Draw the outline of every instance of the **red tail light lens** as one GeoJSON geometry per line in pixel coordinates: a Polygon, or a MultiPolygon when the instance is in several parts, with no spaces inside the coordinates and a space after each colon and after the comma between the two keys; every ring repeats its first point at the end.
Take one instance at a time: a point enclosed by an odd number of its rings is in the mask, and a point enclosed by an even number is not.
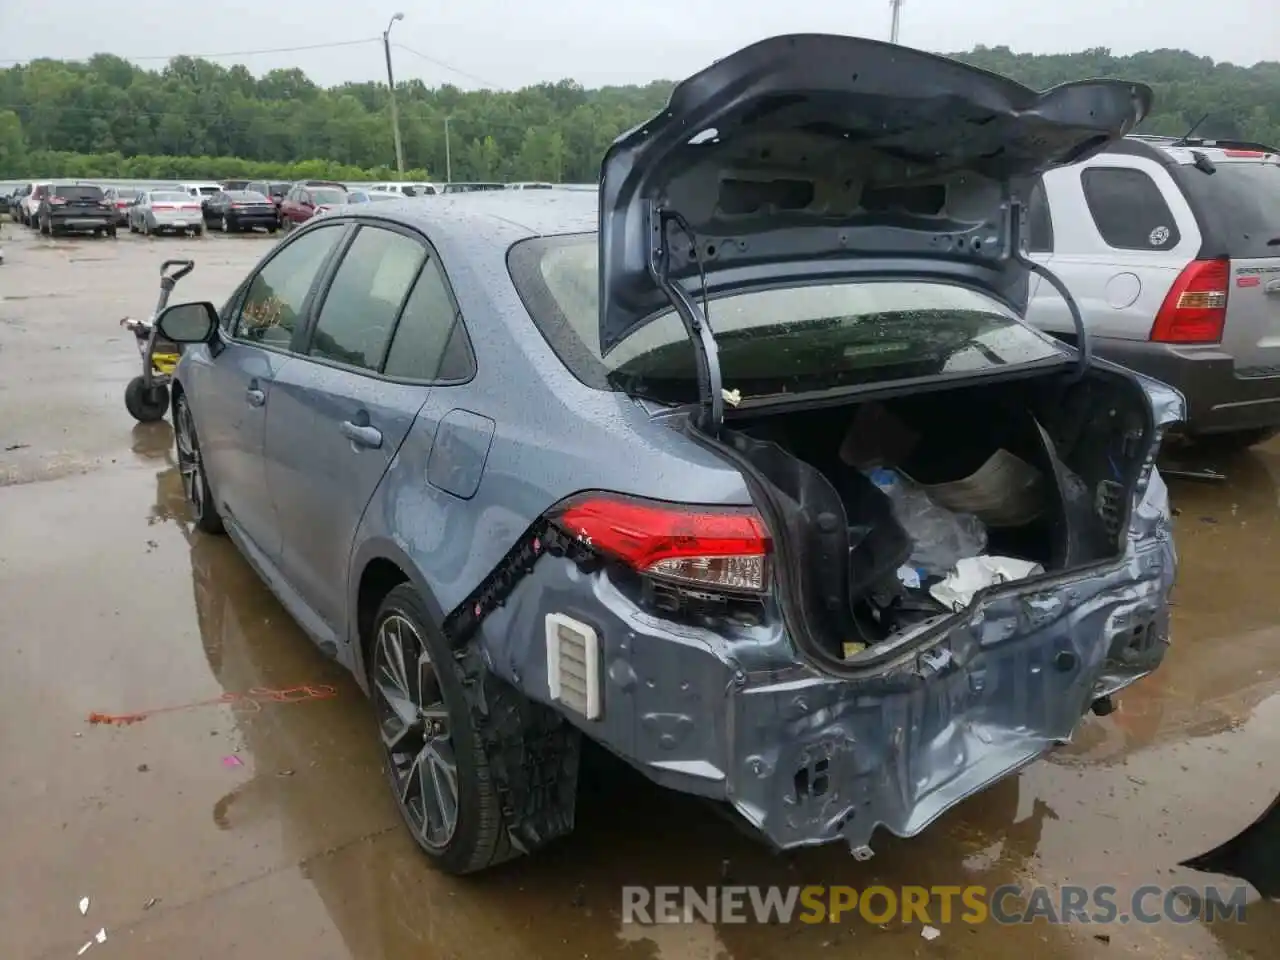
{"type": "Polygon", "coordinates": [[[1156,316],[1151,333],[1151,340],[1157,342],[1190,344],[1219,342],[1225,325],[1230,277],[1230,260],[1223,259],[1193,261],[1181,272],[1166,296],[1156,316]]]}
{"type": "Polygon", "coordinates": [[[706,588],[758,592],[766,591],[768,583],[767,559],[771,551],[771,539],[760,515],[752,508],[723,508],[665,503],[605,494],[589,494],[573,499],[561,509],[555,519],[560,526],[586,544],[620,560],[639,572],[706,588]]]}
{"type": "Polygon", "coordinates": [[[51,196],[48,198],[50,205],[62,205],[67,203],[66,198],[59,196],[51,196]]]}

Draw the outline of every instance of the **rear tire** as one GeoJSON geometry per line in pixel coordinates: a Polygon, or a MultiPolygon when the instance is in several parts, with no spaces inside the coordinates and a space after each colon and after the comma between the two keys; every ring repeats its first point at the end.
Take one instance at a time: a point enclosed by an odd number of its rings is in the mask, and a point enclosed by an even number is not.
{"type": "Polygon", "coordinates": [[[203,226],[195,228],[193,232],[194,237],[199,238],[203,236],[204,232],[203,226]]]}
{"type": "Polygon", "coordinates": [[[112,226],[107,228],[105,232],[106,236],[112,239],[117,238],[118,234],[118,230],[116,226],[112,226]]]}
{"type": "Polygon", "coordinates": [[[506,837],[497,790],[489,770],[487,755],[474,723],[455,656],[413,587],[403,583],[389,591],[374,619],[368,662],[370,691],[385,759],[385,768],[396,804],[415,841],[436,867],[453,874],[474,873],[510,858],[514,853],[506,837]],[[399,663],[414,664],[418,670],[400,671],[399,663]]]}
{"type": "Polygon", "coordinates": [[[170,403],[169,388],[165,385],[153,385],[148,391],[142,377],[138,376],[132,379],[126,387],[125,396],[125,404],[128,411],[139,423],[157,422],[162,419],[168,411],[170,403]]]}

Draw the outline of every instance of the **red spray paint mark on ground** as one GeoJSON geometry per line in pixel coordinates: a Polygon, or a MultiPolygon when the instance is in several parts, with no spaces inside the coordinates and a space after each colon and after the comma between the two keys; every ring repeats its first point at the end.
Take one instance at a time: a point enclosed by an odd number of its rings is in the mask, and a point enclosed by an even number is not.
{"type": "Polygon", "coordinates": [[[305,684],[297,686],[279,689],[267,688],[254,688],[244,693],[228,692],[216,698],[160,707],[131,713],[115,714],[93,712],[88,715],[88,722],[92,725],[128,726],[142,721],[156,715],[218,705],[229,705],[234,710],[251,713],[260,711],[264,703],[299,703],[312,700],[323,700],[335,698],[338,692],[335,687],[323,684],[305,684]]]}

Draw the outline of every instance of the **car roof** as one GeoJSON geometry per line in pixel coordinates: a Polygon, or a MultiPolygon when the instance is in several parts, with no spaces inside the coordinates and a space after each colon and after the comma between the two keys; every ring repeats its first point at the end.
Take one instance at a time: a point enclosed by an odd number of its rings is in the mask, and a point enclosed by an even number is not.
{"type": "Polygon", "coordinates": [[[596,232],[598,220],[598,197],[590,193],[570,191],[503,191],[442,195],[429,204],[418,203],[413,199],[399,199],[378,204],[371,210],[363,206],[351,216],[374,217],[401,223],[421,230],[434,240],[451,240],[462,246],[474,243],[508,245],[520,240],[538,236],[596,232]]]}

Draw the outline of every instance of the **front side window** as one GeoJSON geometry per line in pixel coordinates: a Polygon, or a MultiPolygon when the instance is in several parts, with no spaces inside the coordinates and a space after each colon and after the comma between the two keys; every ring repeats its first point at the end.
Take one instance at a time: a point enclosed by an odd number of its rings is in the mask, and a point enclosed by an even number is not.
{"type": "Polygon", "coordinates": [[[328,255],[345,230],[340,224],[314,229],[285,244],[258,273],[251,282],[243,302],[234,335],[251,342],[283,348],[288,348],[303,311],[307,296],[328,255]]]}
{"type": "MultiPolygon", "coordinates": [[[[1050,338],[1024,325],[1010,308],[978,290],[927,280],[862,281],[744,291],[712,299],[709,314],[718,345],[725,388],[739,389],[743,396],[759,396],[919,377],[973,372],[1064,358],[1063,350],[1050,338]]],[[[697,397],[694,351],[679,317],[668,310],[629,336],[605,357],[601,355],[598,333],[598,257],[595,234],[525,241],[514,248],[509,260],[512,276],[537,326],[569,369],[588,385],[681,402],[697,397]]]]}
{"type": "Polygon", "coordinates": [[[1123,167],[1093,167],[1082,170],[1081,181],[1089,211],[1104,242],[1114,249],[1156,251],[1167,250],[1177,246],[1180,236],[1175,218],[1154,180],[1145,171],[1123,167]]]}
{"type": "Polygon", "coordinates": [[[339,265],[320,310],[309,351],[312,356],[371,371],[379,369],[398,314],[427,254],[421,243],[400,233],[366,226],[361,228],[339,265]]]}

